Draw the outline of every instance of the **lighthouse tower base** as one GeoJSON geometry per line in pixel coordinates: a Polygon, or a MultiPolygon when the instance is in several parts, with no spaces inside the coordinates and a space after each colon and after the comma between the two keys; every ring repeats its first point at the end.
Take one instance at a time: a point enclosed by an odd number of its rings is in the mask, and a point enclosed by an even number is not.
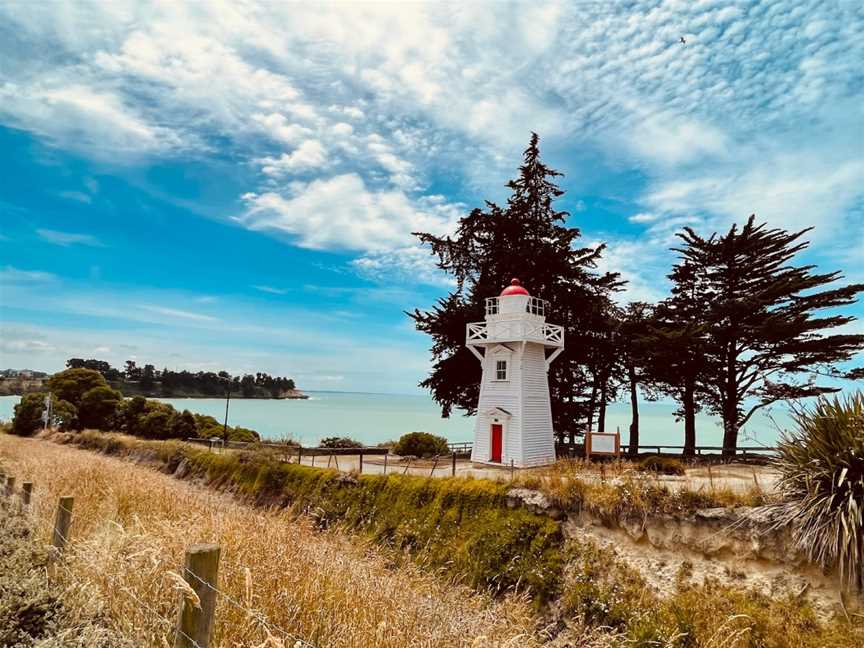
{"type": "Polygon", "coordinates": [[[515,344],[501,344],[487,348],[483,363],[483,378],[476,422],[472,458],[473,462],[526,468],[554,463],[556,458],[544,347],[542,344],[520,342],[515,344]]]}

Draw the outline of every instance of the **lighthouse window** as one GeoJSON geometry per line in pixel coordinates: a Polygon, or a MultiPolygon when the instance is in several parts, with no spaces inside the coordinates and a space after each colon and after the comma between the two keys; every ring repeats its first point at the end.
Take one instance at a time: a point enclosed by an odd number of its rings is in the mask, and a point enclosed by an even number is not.
{"type": "Polygon", "coordinates": [[[496,360],[496,380],[502,381],[507,380],[507,360],[496,360]]]}

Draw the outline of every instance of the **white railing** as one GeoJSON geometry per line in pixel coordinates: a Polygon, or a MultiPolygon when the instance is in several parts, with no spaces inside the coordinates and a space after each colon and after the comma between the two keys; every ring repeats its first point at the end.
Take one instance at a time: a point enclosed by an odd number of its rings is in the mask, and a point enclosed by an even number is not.
{"type": "MultiPolygon", "coordinates": [[[[528,298],[525,307],[525,312],[543,317],[545,317],[545,315],[547,301],[533,296],[528,298]]],[[[485,300],[486,307],[485,309],[486,315],[496,315],[501,313],[500,297],[492,297],[485,300]]]]}
{"type": "Polygon", "coordinates": [[[479,322],[469,323],[466,328],[466,343],[470,345],[489,342],[522,341],[529,341],[542,343],[548,346],[557,347],[564,347],[564,328],[558,325],[534,322],[522,319],[496,322],[479,322]]]}

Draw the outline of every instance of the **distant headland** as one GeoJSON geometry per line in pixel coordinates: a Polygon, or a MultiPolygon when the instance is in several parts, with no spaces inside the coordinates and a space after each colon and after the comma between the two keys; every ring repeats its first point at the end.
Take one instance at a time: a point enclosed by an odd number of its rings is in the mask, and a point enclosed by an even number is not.
{"type": "MultiPolygon", "coordinates": [[[[127,360],[123,369],[112,367],[108,362],[95,359],[70,358],[66,363],[67,368],[86,368],[99,371],[110,385],[127,396],[178,398],[223,398],[230,392],[231,398],[255,399],[308,399],[307,395],[298,389],[291,378],[274,376],[261,372],[234,376],[225,371],[174,371],[166,368],[159,370],[152,364],[137,365],[135,361],[127,360]]],[[[0,370],[0,395],[20,395],[44,390],[44,381],[49,377],[47,373],[25,369],[19,370],[0,370]]]]}

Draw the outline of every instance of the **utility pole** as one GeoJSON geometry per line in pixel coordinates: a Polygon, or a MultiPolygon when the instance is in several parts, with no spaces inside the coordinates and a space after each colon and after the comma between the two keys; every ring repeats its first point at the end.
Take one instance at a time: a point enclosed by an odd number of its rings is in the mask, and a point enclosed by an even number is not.
{"type": "Polygon", "coordinates": [[[227,440],[227,429],[228,413],[230,401],[231,387],[232,383],[229,377],[227,380],[226,405],[225,416],[223,428],[223,440],[227,440]]]}

